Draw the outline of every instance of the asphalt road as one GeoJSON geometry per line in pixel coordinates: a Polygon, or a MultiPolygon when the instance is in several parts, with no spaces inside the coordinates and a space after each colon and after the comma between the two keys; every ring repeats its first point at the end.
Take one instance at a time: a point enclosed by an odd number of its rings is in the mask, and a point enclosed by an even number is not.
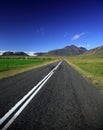
{"type": "MultiPolygon", "coordinates": [[[[63,61],[57,69],[40,90],[21,113],[9,127],[7,130],[103,130],[103,95],[100,94],[99,90],[89,83],[77,72],[73,69],[64,61],[63,61]]],[[[40,81],[58,64],[58,62],[36,69],[20,74],[16,75],[16,76],[0,80],[0,118],[1,118],[25,95],[40,81]]],[[[1,126],[1,130],[9,120],[10,116],[1,126]]]]}

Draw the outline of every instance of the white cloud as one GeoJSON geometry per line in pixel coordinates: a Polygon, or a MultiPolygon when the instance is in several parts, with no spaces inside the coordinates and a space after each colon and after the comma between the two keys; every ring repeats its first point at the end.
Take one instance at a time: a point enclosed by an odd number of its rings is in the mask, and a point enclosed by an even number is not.
{"type": "Polygon", "coordinates": [[[78,39],[82,36],[86,34],[86,32],[83,32],[79,34],[75,34],[71,39],[72,41],[73,39],[73,41],[78,39]]]}
{"type": "Polygon", "coordinates": [[[91,45],[90,44],[86,44],[86,47],[90,47],[91,45]]]}
{"type": "Polygon", "coordinates": [[[65,32],[64,35],[64,37],[68,37],[69,33],[67,32],[65,32]]]}
{"type": "Polygon", "coordinates": [[[76,46],[81,47],[83,47],[87,49],[90,49],[91,47],[91,45],[89,44],[81,44],[76,46]]]}
{"type": "Polygon", "coordinates": [[[0,55],[1,55],[6,51],[1,51],[0,49],[0,55]]]}
{"type": "Polygon", "coordinates": [[[30,56],[36,56],[35,53],[36,52],[25,52],[30,56]]]}
{"type": "Polygon", "coordinates": [[[76,45],[79,47],[85,47],[85,45],[76,45]]]}

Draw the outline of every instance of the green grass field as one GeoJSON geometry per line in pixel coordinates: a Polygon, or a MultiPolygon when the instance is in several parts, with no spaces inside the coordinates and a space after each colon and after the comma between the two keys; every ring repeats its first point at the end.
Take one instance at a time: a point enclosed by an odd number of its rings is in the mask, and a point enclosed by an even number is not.
{"type": "Polygon", "coordinates": [[[103,58],[102,57],[94,56],[79,56],[75,57],[70,57],[69,60],[71,62],[80,68],[84,71],[89,73],[95,76],[101,76],[99,77],[103,76],[103,58]]]}
{"type": "Polygon", "coordinates": [[[0,79],[11,76],[15,75],[19,73],[33,69],[44,65],[49,64],[55,61],[56,61],[58,60],[54,57],[23,57],[13,56],[15,57],[10,56],[6,57],[2,56],[0,58],[0,79]]]}
{"type": "Polygon", "coordinates": [[[82,74],[84,74],[82,75],[88,79],[88,80],[93,81],[91,82],[98,86],[102,86],[103,88],[103,56],[101,55],[84,55],[82,56],[73,56],[66,58],[66,61],[70,64],[82,74]]]}
{"type": "Polygon", "coordinates": [[[25,67],[30,65],[34,65],[41,64],[48,61],[49,60],[37,59],[0,59],[0,72],[3,71],[5,71],[18,68],[25,67]]]}
{"type": "Polygon", "coordinates": [[[103,89],[103,55],[80,55],[82,56],[78,56],[62,57],[44,57],[13,57],[0,57],[0,78],[2,78],[14,75],[18,73],[20,73],[34,68],[37,67],[44,65],[49,64],[55,61],[59,60],[64,59],[72,66],[83,75],[83,76],[94,84],[98,86],[102,86],[103,89]]]}

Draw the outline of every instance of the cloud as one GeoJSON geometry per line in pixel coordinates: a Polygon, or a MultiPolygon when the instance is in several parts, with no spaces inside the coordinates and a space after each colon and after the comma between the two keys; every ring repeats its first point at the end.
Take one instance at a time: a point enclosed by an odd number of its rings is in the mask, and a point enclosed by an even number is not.
{"type": "Polygon", "coordinates": [[[85,45],[81,44],[83,45],[76,45],[79,47],[85,47],[85,45]]]}
{"type": "Polygon", "coordinates": [[[69,33],[67,32],[65,32],[64,35],[64,37],[68,37],[69,33]]]}
{"type": "Polygon", "coordinates": [[[87,48],[88,47],[92,46],[90,44],[86,44],[87,48]]]}
{"type": "Polygon", "coordinates": [[[79,34],[75,34],[71,39],[72,41],[73,39],[73,41],[78,39],[82,36],[86,34],[88,32],[83,32],[79,34]]]}
{"type": "Polygon", "coordinates": [[[87,49],[90,49],[91,47],[91,45],[89,44],[81,44],[76,46],[81,47],[83,47],[87,49]]]}

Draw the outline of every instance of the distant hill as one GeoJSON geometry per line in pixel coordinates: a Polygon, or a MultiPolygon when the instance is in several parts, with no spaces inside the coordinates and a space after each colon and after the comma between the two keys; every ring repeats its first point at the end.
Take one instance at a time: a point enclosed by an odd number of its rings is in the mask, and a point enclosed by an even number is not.
{"type": "Polygon", "coordinates": [[[42,56],[46,54],[46,52],[38,52],[34,54],[37,56],[42,56]]]}
{"type": "Polygon", "coordinates": [[[87,51],[86,48],[74,46],[75,45],[70,45],[72,46],[67,46],[61,49],[53,50],[46,53],[46,55],[50,55],[59,56],[67,56],[78,55],[82,54],[87,51]]]}
{"type": "Polygon", "coordinates": [[[20,52],[6,51],[0,51],[0,55],[3,56],[42,56],[46,53],[42,52],[36,52],[38,53],[32,52],[20,52]]]}
{"type": "Polygon", "coordinates": [[[89,50],[84,53],[84,54],[89,55],[90,55],[94,54],[99,55],[103,54],[103,46],[102,46],[92,49],[89,50]]]}
{"type": "Polygon", "coordinates": [[[9,51],[5,52],[1,55],[4,56],[28,56],[28,54],[24,52],[14,52],[9,51]]]}
{"type": "Polygon", "coordinates": [[[73,56],[82,54],[85,55],[93,55],[91,54],[101,55],[102,54],[103,56],[103,46],[98,47],[90,50],[87,50],[87,49],[83,47],[79,47],[72,45],[71,46],[67,46],[63,48],[54,50],[47,52],[36,52],[38,53],[32,52],[20,52],[6,51],[0,51],[0,55],[5,56],[43,56],[47,55],[52,56],[72,56],[73,54],[73,56]]]}

